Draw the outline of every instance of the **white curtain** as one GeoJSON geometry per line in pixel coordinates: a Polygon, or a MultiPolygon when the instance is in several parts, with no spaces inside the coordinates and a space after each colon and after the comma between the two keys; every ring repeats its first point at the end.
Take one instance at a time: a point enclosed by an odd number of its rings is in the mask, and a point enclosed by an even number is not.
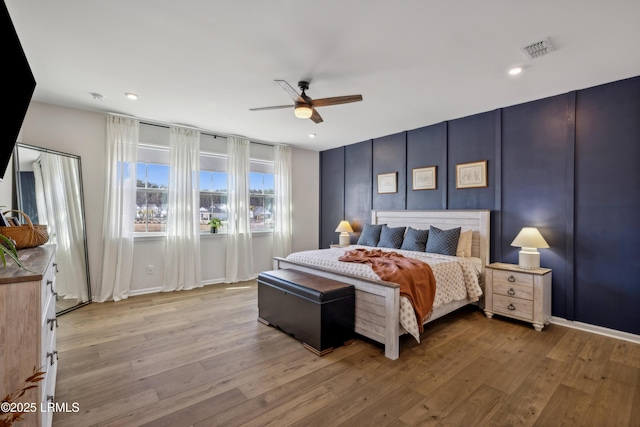
{"type": "Polygon", "coordinates": [[[88,301],[87,280],[84,248],[85,248],[80,185],[79,179],[80,175],[78,159],[49,153],[42,153],[39,157],[39,161],[34,163],[34,175],[36,183],[36,195],[39,219],[41,224],[47,224],[50,237],[50,243],[56,244],[56,259],[59,266],[56,283],[59,295],[66,299],[75,299],[82,303],[88,301]]]}
{"type": "Polygon", "coordinates": [[[226,270],[225,283],[232,283],[255,278],[253,271],[252,243],[249,204],[250,200],[249,191],[249,174],[250,150],[249,140],[229,136],[227,140],[228,168],[228,208],[226,270]]]}
{"type": "Polygon", "coordinates": [[[134,248],[134,225],[136,210],[136,171],[137,151],[139,135],[139,120],[115,116],[107,116],[107,127],[106,177],[105,188],[103,231],[103,248],[102,261],[98,277],[96,301],[101,302],[109,300],[117,301],[128,297],[131,283],[134,248]]]}
{"type": "Polygon", "coordinates": [[[273,255],[279,257],[285,257],[290,254],[291,250],[292,230],[292,220],[291,211],[292,201],[291,178],[292,148],[287,146],[277,145],[274,148],[274,178],[275,182],[274,195],[274,219],[273,242],[273,255]]]}
{"type": "Polygon", "coordinates": [[[165,263],[163,291],[187,290],[202,286],[201,279],[200,244],[199,211],[199,154],[200,132],[189,129],[170,127],[170,168],[167,215],[167,228],[165,244],[165,263]]]}

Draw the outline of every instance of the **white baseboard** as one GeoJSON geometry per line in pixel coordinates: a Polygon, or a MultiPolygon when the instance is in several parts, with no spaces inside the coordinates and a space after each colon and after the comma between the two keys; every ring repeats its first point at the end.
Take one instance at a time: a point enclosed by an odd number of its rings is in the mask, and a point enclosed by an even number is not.
{"type": "Polygon", "coordinates": [[[135,296],[149,294],[162,292],[162,287],[156,287],[152,288],[147,288],[143,289],[133,290],[130,291],[128,296],[135,296]]]}
{"type": "MultiPolygon", "coordinates": [[[[162,287],[153,287],[149,288],[134,290],[130,291],[128,296],[136,296],[148,294],[158,293],[162,292],[162,287]]],[[[206,286],[224,283],[224,278],[219,279],[209,280],[205,281],[207,282],[202,282],[202,286],[206,286]]]]}
{"type": "Polygon", "coordinates": [[[575,321],[571,321],[563,318],[552,316],[550,323],[568,327],[614,338],[640,344],[640,335],[637,335],[621,331],[575,321]]]}

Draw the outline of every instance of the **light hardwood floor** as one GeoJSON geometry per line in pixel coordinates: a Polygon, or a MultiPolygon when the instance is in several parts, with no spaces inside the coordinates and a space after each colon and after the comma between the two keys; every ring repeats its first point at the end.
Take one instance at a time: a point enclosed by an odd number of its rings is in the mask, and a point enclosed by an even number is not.
{"type": "Polygon", "coordinates": [[[323,357],[317,357],[288,335],[257,321],[257,295],[255,281],[232,286],[215,285],[196,290],[134,297],[117,303],[95,303],[59,317],[58,333],[59,357],[56,402],[79,403],[79,413],[55,413],[54,426],[233,426],[238,425],[261,426],[384,426],[426,425],[439,426],[640,426],[640,345],[553,325],[537,333],[530,325],[498,317],[489,320],[477,308],[464,308],[427,326],[420,345],[409,337],[402,337],[400,360],[386,360],[380,347],[360,339],[323,357]]]}

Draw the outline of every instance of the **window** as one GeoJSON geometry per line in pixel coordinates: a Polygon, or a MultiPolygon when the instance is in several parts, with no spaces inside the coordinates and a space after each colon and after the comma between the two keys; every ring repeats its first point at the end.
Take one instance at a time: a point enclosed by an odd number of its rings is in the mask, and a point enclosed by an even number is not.
{"type": "MultiPolygon", "coordinates": [[[[167,211],[169,180],[169,148],[162,145],[139,144],[138,149],[135,233],[166,232],[167,217],[172,213],[167,211]]],[[[226,223],[228,215],[227,198],[227,155],[213,153],[223,151],[225,146],[218,137],[217,146],[211,146],[211,141],[206,140],[207,136],[203,136],[202,145],[207,152],[200,152],[200,168],[199,183],[200,189],[199,219],[201,233],[210,233],[209,221],[213,218],[222,220],[222,226],[217,232],[226,232],[226,223]]],[[[250,164],[250,213],[252,231],[273,231],[274,175],[274,165],[272,161],[251,159],[250,164]]],[[[146,125],[145,130],[147,140],[159,141],[160,144],[168,143],[168,133],[165,129],[146,125]]],[[[257,157],[268,158],[264,153],[258,152],[257,157]]],[[[260,147],[264,151],[270,153],[272,148],[260,147]]]]}
{"type": "Polygon", "coordinates": [[[143,144],[138,145],[138,161],[136,165],[137,184],[136,193],[136,210],[134,231],[138,233],[155,232],[166,232],[169,174],[169,148],[143,144]]]}
{"type": "Polygon", "coordinates": [[[208,223],[213,217],[222,220],[222,228],[217,231],[221,232],[226,231],[226,222],[228,214],[227,203],[227,172],[209,171],[200,170],[200,230],[209,232],[210,228],[208,223]]]}
{"type": "Polygon", "coordinates": [[[251,230],[273,230],[273,208],[274,186],[274,173],[252,172],[250,174],[250,208],[251,230]]]}
{"type": "Polygon", "coordinates": [[[169,166],[161,164],[138,162],[136,168],[137,178],[136,201],[135,232],[166,232],[167,207],[169,172],[169,166]]]}

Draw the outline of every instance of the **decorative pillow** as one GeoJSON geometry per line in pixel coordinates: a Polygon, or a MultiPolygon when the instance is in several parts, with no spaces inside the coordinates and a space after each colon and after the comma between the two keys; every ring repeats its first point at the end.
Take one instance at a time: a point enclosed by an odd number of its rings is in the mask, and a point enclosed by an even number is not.
{"type": "Polygon", "coordinates": [[[427,241],[429,233],[429,230],[423,230],[415,229],[408,227],[407,231],[400,249],[405,250],[410,250],[414,251],[425,252],[426,248],[427,241]]]}
{"type": "Polygon", "coordinates": [[[366,224],[363,230],[357,243],[359,245],[369,246],[376,247],[380,239],[380,236],[383,225],[376,225],[366,224]]]}
{"type": "Polygon", "coordinates": [[[472,234],[472,230],[467,230],[460,233],[458,243],[456,256],[461,257],[471,257],[472,234]]]}
{"type": "Polygon", "coordinates": [[[381,231],[380,239],[377,245],[378,247],[382,247],[395,249],[399,249],[402,245],[405,231],[405,227],[401,227],[391,228],[384,224],[381,231]]]}
{"type": "Polygon", "coordinates": [[[430,227],[429,235],[426,248],[426,252],[453,256],[456,256],[458,244],[461,228],[459,227],[452,229],[444,230],[431,226],[430,227]]]}

